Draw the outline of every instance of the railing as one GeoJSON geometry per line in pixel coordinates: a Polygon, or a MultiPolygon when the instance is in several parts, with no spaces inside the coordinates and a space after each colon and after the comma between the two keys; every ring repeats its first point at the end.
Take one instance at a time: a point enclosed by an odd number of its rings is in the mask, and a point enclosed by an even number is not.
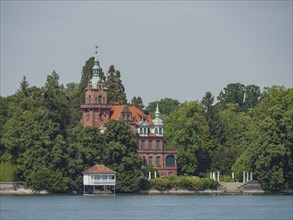
{"type": "Polygon", "coordinates": [[[90,180],[90,184],[97,185],[106,185],[113,184],[113,185],[115,184],[115,180],[111,179],[98,179],[94,180],[90,180]]]}

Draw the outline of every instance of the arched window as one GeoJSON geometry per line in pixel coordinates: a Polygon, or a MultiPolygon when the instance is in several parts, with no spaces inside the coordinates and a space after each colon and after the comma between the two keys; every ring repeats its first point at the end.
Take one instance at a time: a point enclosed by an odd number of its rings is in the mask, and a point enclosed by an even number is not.
{"type": "Polygon", "coordinates": [[[158,128],[155,128],[155,134],[158,134],[158,128]]]}
{"type": "Polygon", "coordinates": [[[162,134],[162,128],[159,128],[159,134],[162,134]]]}
{"type": "Polygon", "coordinates": [[[91,96],[89,96],[88,99],[88,103],[91,103],[91,96]]]}
{"type": "Polygon", "coordinates": [[[175,166],[175,157],[171,155],[170,155],[166,157],[166,166],[175,166]]]}

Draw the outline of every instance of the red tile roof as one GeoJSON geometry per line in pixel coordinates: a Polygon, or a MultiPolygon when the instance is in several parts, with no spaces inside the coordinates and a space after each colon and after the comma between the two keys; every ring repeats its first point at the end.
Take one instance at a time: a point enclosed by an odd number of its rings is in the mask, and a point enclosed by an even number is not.
{"type": "MultiPolygon", "coordinates": [[[[135,117],[135,123],[138,124],[141,120],[141,118],[146,118],[149,125],[153,125],[152,117],[151,116],[146,114],[141,110],[133,106],[128,106],[129,111],[131,112],[133,117],[135,117]]],[[[112,109],[111,119],[114,120],[119,120],[121,116],[121,112],[123,111],[124,106],[122,105],[113,105],[111,111],[112,109]]]]}
{"type": "Polygon", "coordinates": [[[83,173],[88,174],[114,174],[118,173],[114,171],[102,164],[97,164],[92,167],[84,171],[83,173]]]}

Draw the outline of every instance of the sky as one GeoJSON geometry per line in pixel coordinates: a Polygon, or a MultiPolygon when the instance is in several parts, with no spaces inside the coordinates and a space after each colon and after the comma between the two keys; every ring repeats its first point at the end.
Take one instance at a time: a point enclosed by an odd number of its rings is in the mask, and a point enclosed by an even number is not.
{"type": "Polygon", "coordinates": [[[55,70],[60,76],[60,83],[80,82],[82,67],[89,58],[95,55],[95,46],[99,45],[98,58],[105,73],[112,64],[121,72],[122,81],[125,87],[128,100],[135,96],[141,96],[145,104],[166,97],[176,99],[182,102],[188,100],[200,100],[208,90],[216,97],[230,83],[240,82],[245,85],[254,84],[262,88],[274,85],[282,85],[293,88],[292,57],[292,1],[121,1],[1,1],[1,97],[15,94],[24,75],[30,85],[40,87],[45,84],[47,76],[55,70]]]}

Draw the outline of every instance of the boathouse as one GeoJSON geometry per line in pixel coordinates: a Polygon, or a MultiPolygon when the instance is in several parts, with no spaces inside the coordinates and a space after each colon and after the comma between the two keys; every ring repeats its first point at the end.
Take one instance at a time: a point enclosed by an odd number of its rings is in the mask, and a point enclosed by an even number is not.
{"type": "Polygon", "coordinates": [[[114,171],[102,164],[97,164],[92,167],[88,169],[83,172],[83,185],[84,195],[93,194],[115,194],[116,176],[116,172],[114,171]]]}

